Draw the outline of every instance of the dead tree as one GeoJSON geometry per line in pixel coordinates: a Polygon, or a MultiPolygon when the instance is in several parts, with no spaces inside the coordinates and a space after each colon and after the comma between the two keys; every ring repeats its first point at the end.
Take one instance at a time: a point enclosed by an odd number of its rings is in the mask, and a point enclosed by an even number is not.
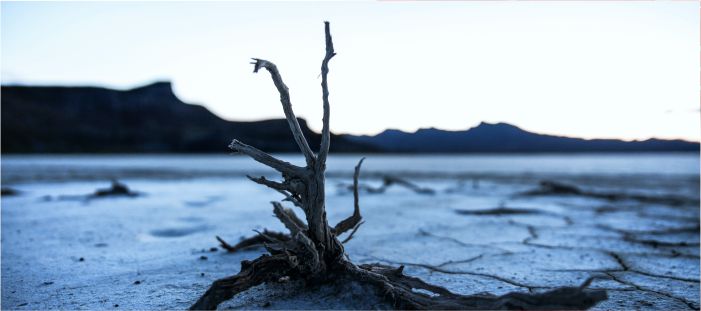
{"type": "Polygon", "coordinates": [[[338,237],[351,230],[349,239],[361,223],[358,196],[358,179],[362,159],[355,168],[354,181],[354,211],[351,216],[332,227],[327,222],[325,206],[325,168],[330,144],[328,74],[328,64],[335,54],[328,22],[325,22],[326,53],[321,66],[323,113],[323,124],[320,151],[315,154],[305,139],[292,109],[289,92],[275,64],[261,59],[254,59],[254,73],[264,68],[269,72],[279,93],[284,113],[296,142],[305,158],[306,166],[302,167],[277,159],[266,153],[236,140],[231,143],[230,148],[272,168],[281,173],[282,181],[269,180],[263,177],[249,177],[252,181],[274,189],[284,194],[288,200],[303,211],[306,222],[297,217],[293,210],[282,206],[279,202],[272,202],[274,214],[284,225],[289,232],[289,239],[277,237],[261,232],[268,253],[254,260],[241,262],[241,271],[236,275],[215,281],[190,309],[214,309],[222,302],[231,298],[238,293],[265,282],[277,282],[281,280],[297,279],[313,284],[343,280],[354,280],[375,286],[379,293],[396,307],[403,309],[503,309],[508,308],[531,309],[547,308],[566,309],[579,309],[588,308],[606,297],[605,291],[583,291],[588,282],[581,287],[570,287],[539,294],[529,294],[515,293],[497,297],[489,295],[464,296],[455,294],[441,287],[428,284],[416,278],[402,274],[403,266],[394,268],[378,264],[358,266],[350,262],[338,237]],[[435,294],[430,295],[415,291],[418,288],[435,294]]]}

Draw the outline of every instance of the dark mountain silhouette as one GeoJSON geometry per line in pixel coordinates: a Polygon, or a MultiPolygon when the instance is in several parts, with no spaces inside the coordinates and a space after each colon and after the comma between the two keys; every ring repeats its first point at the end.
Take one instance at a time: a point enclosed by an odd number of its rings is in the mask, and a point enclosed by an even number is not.
{"type": "MultiPolygon", "coordinates": [[[[223,120],[202,106],[185,104],[175,96],[169,82],[160,82],[125,91],[93,87],[42,87],[2,86],[2,153],[140,152],[227,152],[229,143],[235,138],[268,152],[292,152],[298,150],[291,135],[287,122],[283,119],[268,120],[252,122],[234,122],[223,120]]],[[[366,151],[374,148],[333,134],[331,151],[341,152],[366,151]]],[[[305,121],[300,119],[300,126],[311,144],[319,145],[320,135],[309,130],[305,121]]]]}
{"type": "Polygon", "coordinates": [[[614,139],[594,139],[590,140],[557,136],[536,134],[506,123],[491,124],[482,122],[478,126],[462,131],[449,131],[432,128],[419,130],[414,133],[409,133],[397,130],[387,130],[375,136],[349,136],[354,141],[373,145],[387,152],[408,153],[449,153],[492,152],[497,153],[520,152],[630,152],[653,151],[699,151],[699,143],[680,140],[668,140],[652,139],[628,142],[614,139]]]}
{"type": "MultiPolygon", "coordinates": [[[[169,82],[160,82],[125,91],[93,87],[58,87],[2,86],[2,153],[11,153],[145,152],[158,153],[199,152],[228,152],[226,146],[235,138],[268,152],[298,152],[285,119],[279,119],[249,122],[238,122],[223,120],[202,106],[187,104],[175,97],[169,82]]],[[[614,152],[655,151],[699,151],[699,143],[676,140],[662,140],[654,139],[630,142],[608,139],[591,140],[535,134],[505,123],[492,124],[484,123],[465,131],[447,131],[436,129],[421,129],[412,134],[396,130],[388,130],[374,136],[332,135],[331,150],[337,152],[453,153],[484,152],[614,152]]],[[[320,135],[311,131],[303,119],[299,119],[303,132],[313,146],[320,143],[320,135]]]]}

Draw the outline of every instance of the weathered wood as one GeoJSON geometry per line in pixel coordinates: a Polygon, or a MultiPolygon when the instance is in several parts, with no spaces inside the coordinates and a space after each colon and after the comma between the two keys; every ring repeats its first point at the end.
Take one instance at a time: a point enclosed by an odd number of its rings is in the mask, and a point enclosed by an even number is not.
{"type": "MultiPolygon", "coordinates": [[[[272,202],[274,215],[285,225],[290,234],[262,232],[256,237],[244,240],[234,247],[217,237],[225,249],[231,251],[262,244],[271,255],[265,255],[251,262],[245,261],[241,263],[241,270],[237,275],[215,281],[203,296],[190,309],[214,309],[222,302],[231,298],[238,293],[265,282],[274,282],[284,279],[300,279],[309,284],[350,279],[370,284],[379,289],[379,293],[399,309],[413,309],[585,309],[605,298],[605,292],[584,292],[586,284],[578,288],[563,288],[540,294],[513,293],[502,296],[483,295],[465,296],[455,294],[442,287],[428,284],[417,278],[403,275],[403,267],[394,268],[377,264],[356,266],[348,260],[338,236],[352,229],[344,243],[350,240],[363,222],[359,205],[358,181],[363,158],[355,168],[353,187],[354,197],[354,210],[352,215],[332,228],[328,224],[325,207],[325,177],[326,161],[330,144],[328,87],[327,80],[329,60],[335,55],[329,23],[325,21],[326,54],[322,63],[322,93],[324,113],[321,145],[318,156],[314,155],[302,133],[291,106],[288,90],[274,64],[266,60],[254,59],[254,72],[265,67],[271,74],[274,83],[280,93],[282,106],[294,138],[308,163],[305,167],[298,167],[275,158],[259,150],[234,140],[230,147],[282,173],[283,182],[248,176],[252,181],[269,187],[285,195],[286,199],[302,209],[306,219],[306,224],[290,209],[285,208],[279,202],[272,202]],[[430,295],[415,291],[416,288],[436,294],[430,295]]],[[[385,179],[386,184],[398,183],[419,192],[428,192],[406,181],[385,179]]]]}
{"type": "Polygon", "coordinates": [[[382,177],[382,185],[378,187],[374,187],[366,184],[360,184],[356,186],[353,185],[339,184],[339,187],[345,188],[351,190],[357,188],[364,191],[369,194],[382,194],[386,192],[391,186],[396,185],[401,186],[408,189],[413,191],[418,194],[427,195],[433,195],[437,192],[433,189],[425,187],[421,187],[409,181],[395,176],[386,175],[382,177]]]}
{"type": "Polygon", "coordinates": [[[303,168],[294,165],[285,161],[280,160],[260,150],[234,139],[229,146],[229,148],[246,155],[263,164],[275,169],[279,172],[294,175],[299,175],[303,173],[303,168]]]}
{"type": "Polygon", "coordinates": [[[359,199],[358,182],[360,171],[361,166],[365,158],[361,158],[361,159],[357,165],[356,164],[353,180],[354,208],[354,211],[352,215],[338,223],[334,228],[335,233],[338,237],[343,233],[351,229],[356,228],[362,219],[360,212],[359,203],[359,199]]]}
{"type": "Polygon", "coordinates": [[[254,73],[258,72],[260,68],[264,68],[268,70],[277,89],[280,95],[280,99],[284,113],[289,125],[295,141],[304,155],[308,166],[313,165],[316,158],[303,134],[302,130],[292,109],[289,91],[288,87],[284,83],[276,65],[271,62],[261,59],[253,58],[254,62],[250,63],[254,65],[254,73]]]}
{"type": "Polygon", "coordinates": [[[292,238],[287,234],[279,232],[264,230],[264,235],[259,234],[248,238],[244,238],[235,245],[231,245],[224,240],[220,237],[216,235],[216,239],[220,242],[221,247],[229,252],[236,252],[248,249],[256,248],[261,247],[266,243],[272,243],[277,240],[286,241],[292,238]]]}
{"type": "Polygon", "coordinates": [[[353,229],[349,234],[342,242],[342,244],[344,244],[351,240],[361,225],[365,223],[364,221],[361,221],[354,226],[353,229]]]}
{"type": "Polygon", "coordinates": [[[252,261],[241,261],[241,271],[236,275],[221,279],[215,281],[209,289],[191,306],[190,310],[215,310],[218,305],[222,302],[232,298],[236,294],[263,283],[277,281],[284,277],[288,276],[288,273],[292,272],[295,267],[294,261],[285,255],[264,255],[252,261]]]}
{"type": "Polygon", "coordinates": [[[357,266],[347,262],[345,266],[346,272],[354,279],[375,285],[383,296],[398,309],[447,310],[581,310],[589,308],[601,301],[607,299],[607,293],[603,290],[586,290],[592,279],[586,280],[580,287],[564,287],[541,293],[510,293],[500,296],[487,294],[469,295],[459,295],[439,286],[428,284],[420,279],[403,274],[403,265],[398,268],[377,264],[372,264],[357,266]],[[431,295],[417,291],[421,290],[434,294],[431,295]]]}
{"type": "Polygon", "coordinates": [[[328,84],[328,75],[329,69],[328,65],[332,57],[336,55],[335,51],[334,51],[332,39],[330,31],[330,25],[328,21],[325,22],[325,37],[326,53],[322,62],[321,71],[322,83],[321,81],[323,108],[323,122],[321,142],[317,165],[320,169],[325,165],[330,146],[330,110],[328,84]]]}
{"type": "Polygon", "coordinates": [[[283,201],[287,201],[293,203],[293,205],[297,206],[298,207],[303,208],[303,206],[298,198],[294,197],[290,192],[284,190],[274,189],[285,196],[285,200],[284,198],[283,201]]]}
{"type": "Polygon", "coordinates": [[[254,182],[271,188],[280,191],[287,191],[291,190],[289,186],[284,183],[273,181],[267,179],[263,176],[259,177],[253,177],[249,175],[245,176],[250,180],[254,182]]]}
{"type": "Polygon", "coordinates": [[[267,156],[255,151],[256,149],[236,141],[232,145],[245,153],[255,157],[261,163],[269,162],[277,166],[278,171],[283,173],[284,182],[277,182],[268,180],[263,177],[257,178],[248,176],[253,181],[267,186],[286,194],[287,199],[299,206],[303,209],[307,223],[307,233],[310,239],[317,246],[322,258],[337,258],[341,256],[343,248],[332,232],[326,219],[325,202],[325,163],[330,143],[328,89],[327,83],[328,67],[328,62],[335,55],[328,22],[325,26],[326,40],[326,55],[322,64],[322,89],[324,105],[324,130],[322,130],[322,141],[318,158],[311,150],[300,128],[290,102],[289,90],[282,80],[276,65],[270,61],[254,58],[254,73],[263,68],[270,72],[273,82],[278,90],[285,115],[295,140],[306,159],[307,165],[299,171],[285,165],[286,162],[278,160],[271,156],[267,156]]]}
{"type": "Polygon", "coordinates": [[[272,202],[274,209],[274,214],[285,226],[290,232],[292,236],[294,236],[301,232],[306,231],[306,226],[296,216],[293,211],[287,210],[278,202],[272,202]]]}

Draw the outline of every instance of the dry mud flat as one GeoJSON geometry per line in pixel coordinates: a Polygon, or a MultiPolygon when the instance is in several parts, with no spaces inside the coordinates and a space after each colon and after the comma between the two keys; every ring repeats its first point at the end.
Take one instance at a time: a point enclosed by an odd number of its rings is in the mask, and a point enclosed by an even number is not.
{"type": "MultiPolygon", "coordinates": [[[[565,181],[586,193],[544,193],[536,195],[517,195],[538,189],[542,176],[517,179],[483,178],[477,183],[448,179],[412,180],[423,187],[434,189],[435,194],[417,193],[407,188],[392,187],[380,194],[361,194],[361,204],[366,222],[345,246],[354,262],[405,265],[405,273],[462,294],[546,291],[557,286],[578,286],[589,277],[596,277],[589,287],[606,289],[610,298],[593,308],[598,310],[629,309],[683,310],[699,308],[699,177],[675,177],[661,182],[637,177],[575,178],[565,181]],[[618,198],[588,194],[627,194],[618,198]]],[[[262,249],[229,254],[216,247],[215,234],[235,243],[239,237],[252,235],[252,229],[283,230],[271,214],[269,200],[279,199],[279,195],[241,178],[202,178],[186,180],[123,180],[128,186],[143,195],[132,197],[110,197],[85,200],[78,197],[103,187],[107,183],[81,182],[15,185],[19,193],[2,199],[2,309],[183,309],[189,307],[214,280],[238,272],[241,260],[258,258],[262,249]]],[[[312,309],[384,309],[388,306],[370,289],[353,283],[329,284],[309,291],[292,282],[259,286],[219,306],[225,308],[312,309]]],[[[330,223],[340,220],[352,210],[352,196],[334,184],[347,180],[330,179],[327,203],[330,223]]],[[[382,184],[379,180],[366,180],[374,186],[382,184]]]]}

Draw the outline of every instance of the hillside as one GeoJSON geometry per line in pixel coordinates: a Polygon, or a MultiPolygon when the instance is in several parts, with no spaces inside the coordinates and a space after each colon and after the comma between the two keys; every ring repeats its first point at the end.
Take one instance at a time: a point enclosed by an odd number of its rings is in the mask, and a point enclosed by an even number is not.
{"type": "MultiPolygon", "coordinates": [[[[236,122],[223,120],[202,106],[186,104],[177,98],[172,91],[170,83],[160,82],[129,90],[123,91],[92,87],[40,87],[2,86],[2,153],[136,152],[163,153],[186,152],[227,152],[230,141],[235,138],[268,152],[291,152],[298,151],[285,120],[281,119],[247,122],[236,122]]],[[[374,149],[335,135],[332,138],[332,150],[338,152],[349,152],[374,149]]],[[[320,136],[309,129],[305,121],[300,119],[300,125],[311,144],[319,144],[320,136]]]]}
{"type": "Polygon", "coordinates": [[[699,151],[699,143],[677,140],[665,140],[653,139],[629,142],[612,139],[586,139],[546,135],[529,132],[510,124],[504,123],[489,124],[483,122],[477,126],[464,131],[449,131],[432,128],[419,130],[414,133],[409,133],[397,130],[387,130],[375,136],[355,136],[349,137],[356,142],[370,144],[387,152],[408,153],[453,153],[492,152],[497,153],[520,152],[595,152],[690,151],[699,151]]]}
{"type": "MultiPolygon", "coordinates": [[[[174,95],[169,82],[160,82],[125,91],[93,87],[60,87],[2,86],[2,153],[189,153],[228,152],[227,145],[235,138],[268,152],[298,152],[285,119],[278,119],[249,122],[229,121],[220,118],[202,106],[184,103],[174,95]]],[[[409,133],[396,130],[387,130],[375,136],[332,135],[331,149],[335,152],[441,153],[574,152],[632,152],[699,151],[699,144],[695,142],[653,139],[629,142],[611,139],[597,139],[589,140],[532,133],[506,123],[482,123],[465,131],[449,131],[431,128],[409,133]]],[[[303,119],[299,119],[300,125],[310,144],[319,145],[320,135],[311,131],[303,119]]]]}

